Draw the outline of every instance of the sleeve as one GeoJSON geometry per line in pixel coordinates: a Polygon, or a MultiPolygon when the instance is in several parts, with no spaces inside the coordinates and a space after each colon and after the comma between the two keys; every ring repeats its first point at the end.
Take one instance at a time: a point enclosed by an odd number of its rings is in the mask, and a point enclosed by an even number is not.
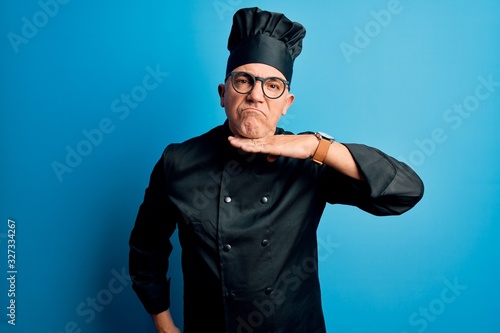
{"type": "Polygon", "coordinates": [[[424,186],[422,180],[409,166],[374,148],[359,144],[345,144],[361,171],[366,180],[360,181],[353,179],[325,166],[324,173],[325,180],[322,184],[326,184],[323,190],[329,203],[337,203],[353,205],[372,214],[380,216],[402,214],[416,205],[422,197],[424,192],[424,186]]]}
{"type": "Polygon", "coordinates": [[[165,311],[170,307],[170,281],[166,276],[168,268],[168,259],[172,250],[170,238],[175,230],[178,213],[177,208],[169,201],[167,193],[167,178],[164,165],[164,154],[155,166],[150,177],[150,181],[145,193],[144,199],[139,209],[129,241],[129,271],[132,281],[132,287],[148,313],[155,314],[165,311]]]}

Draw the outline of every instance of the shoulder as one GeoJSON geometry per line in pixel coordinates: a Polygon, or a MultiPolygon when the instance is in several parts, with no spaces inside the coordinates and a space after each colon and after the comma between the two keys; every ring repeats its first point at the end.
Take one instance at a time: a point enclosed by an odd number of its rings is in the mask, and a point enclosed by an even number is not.
{"type": "Polygon", "coordinates": [[[199,149],[203,149],[207,146],[213,146],[216,142],[220,141],[223,135],[223,130],[222,125],[213,128],[206,132],[202,134],[188,139],[182,142],[178,143],[172,143],[167,146],[164,151],[164,155],[167,152],[172,153],[176,152],[179,153],[186,152],[199,149]]]}
{"type": "Polygon", "coordinates": [[[275,135],[294,135],[294,133],[292,132],[279,127],[277,127],[275,133],[275,135]]]}
{"type": "Polygon", "coordinates": [[[163,151],[162,157],[166,169],[172,169],[173,166],[175,169],[191,167],[194,164],[198,164],[203,163],[205,159],[210,159],[217,155],[224,143],[224,131],[222,126],[217,126],[207,132],[179,143],[171,143],[163,151]]]}

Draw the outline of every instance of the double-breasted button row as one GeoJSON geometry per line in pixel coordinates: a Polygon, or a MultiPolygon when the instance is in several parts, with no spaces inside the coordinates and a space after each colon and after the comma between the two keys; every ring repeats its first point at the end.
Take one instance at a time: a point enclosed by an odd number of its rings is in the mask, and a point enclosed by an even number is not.
{"type": "MultiPolygon", "coordinates": [[[[265,196],[261,198],[260,201],[263,204],[267,204],[269,202],[269,198],[266,196],[265,196]]],[[[230,196],[225,196],[224,198],[224,202],[227,203],[231,203],[232,199],[230,196]]]]}
{"type": "MultiPolygon", "coordinates": [[[[270,295],[273,293],[274,289],[270,287],[268,287],[264,289],[264,294],[269,296],[270,295]]],[[[236,296],[237,295],[233,292],[228,290],[224,294],[224,296],[232,298],[235,298],[236,296]]]]}
{"type": "MultiPolygon", "coordinates": [[[[230,244],[225,244],[222,248],[224,252],[228,252],[231,251],[232,248],[230,244]]],[[[269,240],[267,239],[263,239],[261,242],[261,246],[263,247],[267,247],[269,244],[269,240]]]]}

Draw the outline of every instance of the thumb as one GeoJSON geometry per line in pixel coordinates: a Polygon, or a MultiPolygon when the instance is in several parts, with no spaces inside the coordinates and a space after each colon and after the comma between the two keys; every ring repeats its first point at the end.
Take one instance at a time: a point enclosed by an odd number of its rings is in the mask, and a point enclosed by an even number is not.
{"type": "Polygon", "coordinates": [[[278,155],[274,155],[270,154],[267,157],[267,161],[269,162],[273,162],[277,160],[279,156],[278,155]]]}

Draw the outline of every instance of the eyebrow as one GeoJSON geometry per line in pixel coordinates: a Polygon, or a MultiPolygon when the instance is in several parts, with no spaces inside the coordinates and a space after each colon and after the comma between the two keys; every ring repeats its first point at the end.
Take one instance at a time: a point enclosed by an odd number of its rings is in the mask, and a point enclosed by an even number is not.
{"type": "Polygon", "coordinates": [[[244,71],[242,70],[240,71],[232,71],[235,72],[242,72],[250,74],[255,77],[266,79],[267,78],[279,78],[283,80],[288,81],[285,77],[282,77],[277,75],[263,76],[256,75],[253,73],[248,71],[244,71]]]}

